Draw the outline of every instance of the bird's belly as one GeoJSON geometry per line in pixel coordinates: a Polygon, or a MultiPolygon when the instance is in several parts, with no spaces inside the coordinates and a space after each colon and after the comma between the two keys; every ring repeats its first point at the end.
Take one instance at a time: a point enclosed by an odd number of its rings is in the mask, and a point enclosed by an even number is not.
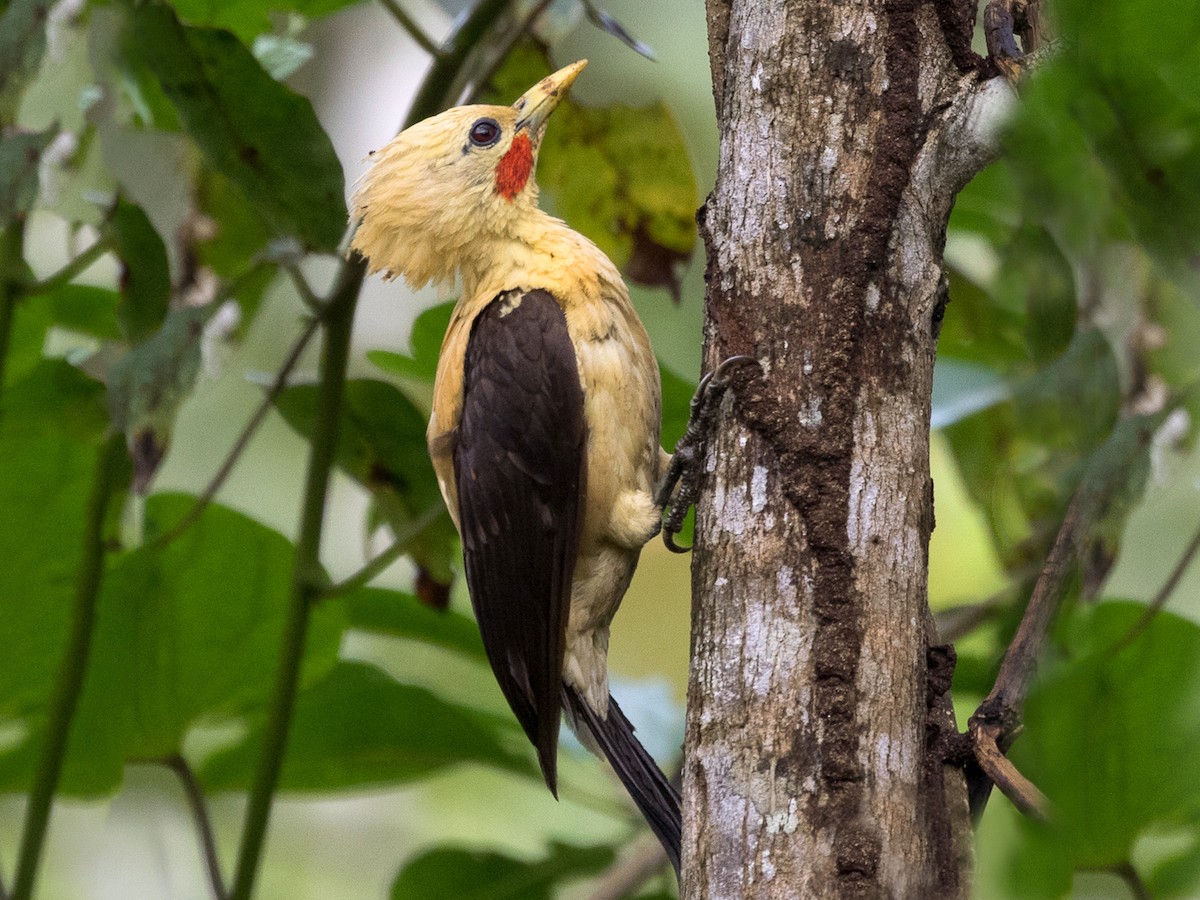
{"type": "Polygon", "coordinates": [[[627,587],[641,547],[657,529],[660,514],[652,499],[659,474],[660,387],[657,366],[643,334],[623,336],[617,328],[603,338],[574,342],[584,391],[585,415],[588,426],[586,496],[580,551],[577,558],[570,627],[572,631],[607,627],[627,587]]]}

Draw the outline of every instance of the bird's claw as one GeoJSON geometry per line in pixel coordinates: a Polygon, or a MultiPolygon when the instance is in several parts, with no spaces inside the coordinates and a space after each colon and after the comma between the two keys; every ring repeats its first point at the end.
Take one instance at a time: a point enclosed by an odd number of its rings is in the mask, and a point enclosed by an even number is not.
{"type": "Polygon", "coordinates": [[[760,364],[753,357],[741,355],[727,358],[702,378],[690,403],[690,416],[684,433],[677,444],[666,473],[659,485],[655,498],[656,502],[664,512],[662,527],[663,542],[674,553],[688,553],[692,548],[678,545],[673,538],[680,532],[687,512],[699,493],[701,465],[709,434],[722,398],[730,383],[730,372],[746,364],[760,364]]]}

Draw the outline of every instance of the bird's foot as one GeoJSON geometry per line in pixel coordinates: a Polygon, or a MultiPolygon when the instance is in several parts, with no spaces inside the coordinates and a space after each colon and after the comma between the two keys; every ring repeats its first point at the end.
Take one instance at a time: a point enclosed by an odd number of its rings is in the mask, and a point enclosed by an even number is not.
{"type": "Polygon", "coordinates": [[[699,492],[701,469],[708,440],[722,399],[729,385],[732,371],[741,366],[752,363],[758,365],[758,360],[748,356],[734,356],[727,359],[702,378],[690,404],[690,416],[684,433],[677,445],[655,495],[655,501],[663,512],[662,534],[665,545],[674,553],[687,553],[691,548],[678,545],[674,539],[681,530],[688,509],[694,503],[699,492]]]}

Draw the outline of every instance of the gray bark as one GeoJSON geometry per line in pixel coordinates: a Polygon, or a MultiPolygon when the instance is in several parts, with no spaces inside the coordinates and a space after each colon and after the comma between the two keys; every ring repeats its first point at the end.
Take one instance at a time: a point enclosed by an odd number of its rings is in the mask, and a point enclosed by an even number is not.
{"type": "Polygon", "coordinates": [[[693,570],[694,617],[685,756],[683,894],[684,898],[959,897],[969,892],[971,838],[962,770],[944,763],[941,742],[955,730],[948,692],[948,654],[939,648],[927,606],[927,552],[934,514],[928,460],[930,403],[936,336],[945,296],[941,254],[954,194],[991,156],[992,111],[1009,95],[1007,85],[980,77],[968,47],[974,2],[774,0],[708,0],[710,47],[721,139],[717,184],[700,218],[708,250],[706,362],[746,353],[762,361],[763,371],[740,370],[707,458],[693,570]]]}

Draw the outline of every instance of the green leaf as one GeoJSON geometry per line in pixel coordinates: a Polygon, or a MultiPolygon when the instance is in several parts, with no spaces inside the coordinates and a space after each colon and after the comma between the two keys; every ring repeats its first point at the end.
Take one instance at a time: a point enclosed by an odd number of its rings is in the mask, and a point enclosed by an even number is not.
{"type": "MultiPolygon", "coordinates": [[[[39,162],[42,153],[54,138],[57,129],[50,128],[43,132],[27,132],[5,127],[0,134],[0,225],[22,216],[32,208],[37,199],[39,187],[39,162]]],[[[4,22],[0,19],[0,34],[4,22]]],[[[0,85],[5,84],[0,73],[0,85]]],[[[4,121],[4,116],[0,115],[0,121],[4,121]]]]}
{"type": "Polygon", "coordinates": [[[225,278],[233,278],[245,271],[257,254],[266,247],[271,237],[271,229],[240,188],[218,172],[206,170],[199,173],[196,192],[197,205],[214,223],[213,233],[197,241],[197,254],[201,261],[225,278]]]}
{"type": "Polygon", "coordinates": [[[1130,859],[1135,839],[1151,826],[1196,822],[1200,807],[1200,626],[1171,614],[1159,613],[1140,637],[1114,654],[1113,650],[1141,617],[1145,607],[1130,603],[1108,602],[1079,611],[1068,629],[1072,657],[1046,674],[1031,694],[1025,713],[1025,731],[1013,750],[1016,765],[1050,797],[1056,811],[1048,838],[1074,868],[1107,869],[1130,859]]]}
{"type": "Polygon", "coordinates": [[[179,408],[190,394],[200,370],[203,326],[211,310],[207,307],[183,307],[169,312],[161,329],[116,362],[108,372],[109,404],[114,426],[126,433],[134,457],[137,485],[140,491],[147,487],[166,453],[179,408]]]}
{"type": "Polygon", "coordinates": [[[415,320],[410,337],[411,355],[379,350],[369,351],[366,357],[381,369],[390,374],[412,379],[431,384],[434,380],[442,340],[448,327],[455,302],[450,301],[426,309],[415,320]]]}
{"type": "Polygon", "coordinates": [[[109,422],[103,402],[104,387],[62,359],[43,359],[37,365],[26,378],[6,388],[0,408],[0,433],[8,434],[16,441],[45,436],[65,436],[81,444],[95,445],[104,433],[109,422]]]}
{"type": "Polygon", "coordinates": [[[1149,896],[1163,900],[1170,898],[1195,898],[1200,884],[1200,834],[1196,834],[1194,843],[1185,851],[1160,862],[1145,880],[1149,896]]]}
{"type": "MultiPolygon", "coordinates": [[[[281,779],[281,788],[291,791],[330,791],[362,786],[405,783],[461,763],[479,763],[538,778],[531,756],[506,750],[507,739],[516,735],[507,721],[450,703],[425,690],[400,683],[373,666],[356,662],[342,662],[298,697],[281,779]]],[[[250,781],[259,752],[262,728],[255,728],[243,743],[214,755],[201,770],[201,778],[211,790],[243,789],[250,781]]]]}
{"type": "Polygon", "coordinates": [[[155,73],[176,109],[183,127],[200,148],[208,164],[239,187],[277,234],[295,237],[314,249],[329,252],[336,250],[346,223],[342,171],[331,144],[316,118],[310,103],[270,77],[243,43],[226,30],[183,26],[167,6],[145,5],[136,9],[125,53],[140,59],[155,73]]]}
{"type": "Polygon", "coordinates": [[[673,449],[683,435],[690,416],[690,404],[696,389],[696,384],[678,375],[672,371],[660,365],[659,369],[662,388],[662,425],[661,442],[663,447],[673,449]]]}
{"type": "Polygon", "coordinates": [[[38,298],[25,298],[15,305],[5,366],[5,383],[15,383],[34,369],[41,363],[49,329],[53,324],[49,307],[38,298]]]}
{"type": "Polygon", "coordinates": [[[301,19],[316,19],[350,5],[353,0],[269,0],[224,0],[218,4],[207,0],[179,0],[174,6],[180,17],[191,24],[221,27],[233,32],[248,45],[256,37],[272,30],[277,16],[282,14],[301,19]]]}
{"type": "MultiPolygon", "coordinates": [[[[596,243],[632,281],[654,287],[666,287],[678,299],[678,265],[690,259],[696,240],[697,185],[685,142],[673,116],[662,102],[638,109],[618,104],[602,108],[584,108],[567,99],[559,105],[539,151],[538,184],[551,194],[556,212],[596,243]]],[[[544,50],[531,41],[518,46],[491,80],[487,102],[510,103],[552,70],[544,50]]]]}
{"type": "Polygon", "coordinates": [[[344,597],[344,602],[349,627],[380,634],[417,640],[449,649],[480,661],[487,661],[476,623],[471,618],[451,610],[434,610],[410,594],[378,588],[366,588],[344,597]]]}
{"type": "Polygon", "coordinates": [[[498,852],[442,847],[427,851],[405,864],[392,886],[390,900],[551,900],[564,882],[596,874],[611,864],[614,858],[613,848],[606,846],[580,847],[554,842],[547,855],[540,860],[524,861],[498,852]]]}
{"type": "Polygon", "coordinates": [[[1068,449],[1082,455],[1093,449],[1110,433],[1119,411],[1121,394],[1119,372],[1111,346],[1100,331],[1091,328],[1075,335],[1065,353],[1017,387],[1015,397],[1018,423],[1023,434],[1040,445],[1068,449]]]}
{"type": "Polygon", "coordinates": [[[37,72],[46,47],[46,25],[52,3],[48,0],[8,0],[0,17],[0,122],[14,122],[22,91],[27,83],[37,72]]]}
{"type": "MultiPolygon", "coordinates": [[[[387,382],[371,379],[354,379],[346,384],[336,456],[338,467],[372,493],[382,515],[397,533],[428,509],[443,503],[427,450],[425,418],[399,389],[387,382]]],[[[458,555],[456,534],[448,515],[439,517],[410,542],[410,556],[441,582],[450,581],[451,567],[458,555]]],[[[317,388],[313,385],[295,385],[284,390],[275,403],[287,422],[306,439],[311,439],[316,420],[317,388]]]]}
{"type": "MultiPolygon", "coordinates": [[[[351,379],[346,385],[336,463],[352,478],[373,491],[389,490],[412,500],[414,511],[424,510],[440,496],[426,446],[424,417],[399,389],[387,382],[371,379],[351,379]]],[[[315,428],[318,393],[317,385],[296,385],[283,390],[275,404],[290,426],[307,439],[311,439],[315,428]]]]}
{"type": "Polygon", "coordinates": [[[1067,349],[1075,330],[1077,312],[1076,291],[1071,267],[1050,234],[1041,228],[1026,226],[1017,233],[1003,252],[995,291],[1003,308],[1024,309],[1026,316],[1024,335],[1031,358],[1038,363],[1053,359],[1067,349]]]}
{"type": "Polygon", "coordinates": [[[158,330],[167,314],[171,290],[171,279],[165,245],[141,207],[119,199],[109,220],[109,232],[115,244],[115,252],[121,262],[121,288],[122,302],[118,309],[118,316],[128,341],[135,343],[144,340],[158,330]]]}
{"type": "Polygon", "coordinates": [[[1150,474],[1150,446],[1154,434],[1168,413],[1163,411],[1155,415],[1131,416],[1119,422],[1105,442],[1090,455],[1079,489],[1082,505],[1080,511],[1086,528],[1080,541],[1084,581],[1084,596],[1091,598],[1100,587],[1116,559],[1128,519],[1143,496],[1150,474]]]}
{"type": "MultiPolygon", "coordinates": [[[[19,723],[24,733],[22,743],[0,755],[0,792],[24,790],[38,755],[41,718],[52,691],[63,650],[83,537],[83,510],[92,486],[96,449],[108,423],[103,404],[103,387],[60,360],[44,360],[22,379],[7,385],[0,402],[0,499],[0,547],[4,547],[4,565],[0,567],[0,653],[0,723],[19,723]]],[[[112,789],[119,777],[119,759],[101,734],[90,747],[96,768],[85,773],[82,788],[90,793],[112,789]]]]}
{"type": "MultiPolygon", "coordinates": [[[[286,537],[245,515],[218,505],[209,505],[200,520],[158,553],[150,547],[127,555],[111,568],[103,590],[101,624],[97,636],[97,680],[106,682],[106,689],[127,693],[133,726],[127,750],[131,755],[154,757],[177,751],[188,727],[202,716],[227,717],[263,710],[274,686],[279,644],[291,592],[294,547],[286,537]]],[[[335,663],[344,620],[341,610],[318,608],[313,612],[306,648],[304,678],[309,684],[324,675],[335,663]]],[[[150,526],[174,524],[190,509],[196,498],[184,495],[156,495],[147,502],[146,517],[150,526]]]]}
{"type": "Polygon", "coordinates": [[[64,284],[33,300],[32,304],[45,304],[54,324],[69,330],[107,340],[119,340],[124,334],[119,318],[118,310],[122,301],[118,293],[104,288],[78,284],[64,284]]]}
{"type": "Polygon", "coordinates": [[[1200,4],[1193,0],[1147,0],[1143,2],[1095,4],[1082,0],[1063,0],[1054,11],[1065,49],[1031,79],[1011,128],[1009,147],[1026,205],[1073,248],[1084,253],[1095,250],[1097,236],[1122,238],[1131,232],[1170,274],[1195,282],[1192,262],[1200,248],[1200,78],[1200,54],[1193,24],[1200,19],[1200,4]]]}
{"type": "Polygon", "coordinates": [[[1002,372],[1014,372],[1027,370],[1028,355],[1025,334],[1027,323],[1021,303],[1010,296],[994,296],[962,273],[951,267],[949,274],[949,300],[938,341],[939,356],[945,356],[990,367],[1002,372]]]}
{"type": "Polygon", "coordinates": [[[0,544],[5,550],[0,572],[0,658],[0,719],[22,716],[43,704],[49,693],[66,629],[67,616],[82,539],[82,515],[95,464],[94,448],[106,424],[102,387],[62,361],[45,361],[25,378],[8,385],[0,399],[0,505],[0,544]]]}
{"type": "MultiPolygon", "coordinates": [[[[90,795],[109,791],[119,783],[124,762],[179,753],[186,731],[199,720],[260,714],[274,685],[278,651],[290,591],[293,548],[288,539],[239,513],[212,504],[189,530],[159,553],[150,546],[118,556],[108,567],[100,596],[92,656],[73,730],[88,739],[72,745],[63,774],[62,793],[90,795]]],[[[343,626],[342,610],[332,606],[315,610],[306,646],[303,683],[311,683],[333,668],[343,626]]],[[[35,726],[28,739],[14,751],[0,756],[0,789],[15,790],[26,788],[41,737],[39,711],[27,705],[19,712],[35,726]]],[[[149,499],[145,513],[150,524],[175,522],[191,507],[194,497],[160,495],[149,499]]],[[[43,668],[57,660],[63,627],[60,623],[49,636],[26,628],[14,636],[44,654],[43,668]]],[[[14,676],[22,679],[30,676],[28,661],[14,676]]]]}

